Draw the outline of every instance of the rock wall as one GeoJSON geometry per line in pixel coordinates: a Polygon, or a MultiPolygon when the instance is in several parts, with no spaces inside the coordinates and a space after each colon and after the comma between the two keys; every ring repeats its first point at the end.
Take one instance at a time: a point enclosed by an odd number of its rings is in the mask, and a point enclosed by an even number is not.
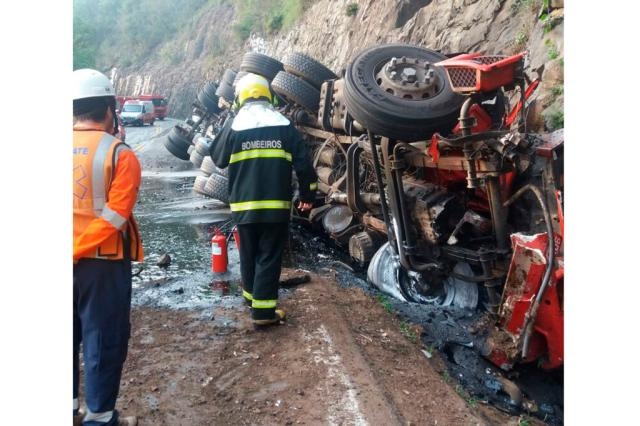
{"type": "Polygon", "coordinates": [[[551,2],[555,9],[548,15],[547,25],[541,18],[541,1],[529,0],[358,0],[358,11],[352,16],[348,16],[347,7],[354,0],[321,0],[314,3],[294,27],[288,32],[266,39],[255,38],[242,45],[233,40],[231,26],[234,15],[233,7],[228,4],[212,8],[199,18],[193,28],[187,28],[177,37],[182,43],[181,60],[177,62],[148,62],[138,69],[116,70],[116,91],[136,94],[146,91],[165,93],[169,97],[172,115],[180,119],[189,115],[192,102],[206,80],[220,78],[226,68],[238,68],[244,52],[254,49],[280,60],[288,52],[297,51],[311,55],[338,74],[359,51],[372,45],[397,42],[419,45],[447,53],[466,52],[482,52],[490,54],[511,54],[529,50],[527,73],[533,78],[540,76],[544,82],[536,92],[529,119],[531,125],[540,130],[554,127],[546,115],[562,113],[563,89],[563,3],[555,1],[551,2]]]}

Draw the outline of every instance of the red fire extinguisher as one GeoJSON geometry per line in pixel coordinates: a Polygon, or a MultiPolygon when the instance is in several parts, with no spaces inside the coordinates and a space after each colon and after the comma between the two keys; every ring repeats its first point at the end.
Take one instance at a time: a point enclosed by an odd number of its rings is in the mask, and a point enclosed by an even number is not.
{"type": "Polygon", "coordinates": [[[233,237],[236,244],[236,247],[239,251],[240,247],[240,243],[239,234],[237,227],[238,226],[234,226],[232,230],[233,237]]]}
{"type": "Polygon", "coordinates": [[[227,250],[226,237],[221,232],[218,228],[214,228],[214,234],[211,240],[211,247],[212,253],[211,257],[212,265],[212,272],[217,273],[223,273],[227,272],[228,259],[227,254],[227,250]]]}

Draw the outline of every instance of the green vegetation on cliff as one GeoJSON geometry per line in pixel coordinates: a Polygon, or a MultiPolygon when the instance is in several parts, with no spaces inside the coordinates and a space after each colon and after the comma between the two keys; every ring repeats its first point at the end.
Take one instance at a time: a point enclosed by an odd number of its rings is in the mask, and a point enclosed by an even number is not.
{"type": "Polygon", "coordinates": [[[234,33],[239,39],[243,40],[249,37],[252,32],[256,32],[262,34],[271,34],[290,27],[314,1],[310,0],[233,0],[232,2],[236,9],[236,19],[233,27],[234,33]]]}
{"type": "Polygon", "coordinates": [[[107,68],[113,65],[127,66],[141,61],[153,55],[155,48],[175,36],[201,9],[210,3],[218,3],[222,0],[182,0],[178,2],[171,0],[73,0],[73,52],[74,68],[86,67],[107,68]]]}
{"type": "MultiPolygon", "coordinates": [[[[210,8],[221,6],[233,7],[234,11],[233,33],[239,41],[245,40],[254,32],[263,35],[270,34],[289,28],[313,2],[309,0],[182,0],[178,2],[171,0],[73,0],[73,49],[74,69],[85,67],[107,69],[113,66],[126,67],[155,58],[160,58],[175,63],[184,59],[181,50],[185,32],[192,32],[202,13],[210,8]]],[[[215,28],[220,23],[212,22],[209,24],[215,28]]],[[[220,52],[224,50],[224,46],[219,46],[220,52]]]]}

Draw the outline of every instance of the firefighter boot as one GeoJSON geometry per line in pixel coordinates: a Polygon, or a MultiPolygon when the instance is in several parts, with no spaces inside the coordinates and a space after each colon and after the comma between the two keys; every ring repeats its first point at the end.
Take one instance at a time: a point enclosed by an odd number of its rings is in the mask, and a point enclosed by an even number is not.
{"type": "Polygon", "coordinates": [[[254,319],[253,321],[254,327],[259,328],[266,326],[279,324],[281,321],[285,321],[286,317],[285,311],[281,309],[275,309],[275,317],[268,319],[254,319]]]}
{"type": "Polygon", "coordinates": [[[84,409],[80,408],[77,413],[73,417],[73,426],[81,426],[85,415],[84,409]]]}

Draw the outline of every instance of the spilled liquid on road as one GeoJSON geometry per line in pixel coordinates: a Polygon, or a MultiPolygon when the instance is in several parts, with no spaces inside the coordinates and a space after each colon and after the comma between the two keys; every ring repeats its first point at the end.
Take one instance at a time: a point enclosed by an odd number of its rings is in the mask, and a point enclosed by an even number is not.
{"type": "Polygon", "coordinates": [[[234,242],[230,240],[228,273],[215,275],[211,270],[211,249],[210,240],[216,226],[227,232],[230,226],[228,209],[218,202],[193,193],[192,186],[197,171],[186,173],[144,173],[138,200],[134,213],[138,221],[145,251],[145,260],[141,263],[134,263],[133,304],[176,309],[201,309],[210,308],[213,302],[232,305],[236,299],[224,297],[235,294],[239,272],[239,261],[234,242]],[[230,281],[230,289],[224,296],[216,290],[212,283],[219,280],[230,281]],[[162,268],[156,264],[165,252],[172,258],[168,266],[162,268]]]}
{"type": "MultiPolygon", "coordinates": [[[[193,170],[184,172],[143,173],[142,184],[134,213],[138,221],[145,252],[145,260],[141,263],[134,263],[133,304],[174,309],[209,309],[214,304],[236,305],[242,302],[240,284],[239,259],[235,243],[232,238],[228,238],[228,272],[223,274],[214,274],[211,270],[211,238],[216,227],[228,235],[232,227],[229,208],[216,201],[192,192],[193,182],[199,171],[193,170]],[[165,252],[172,258],[170,264],[163,268],[156,264],[165,252]]],[[[337,271],[339,279],[343,285],[357,285],[371,289],[364,279],[364,272],[354,273],[346,254],[332,245],[325,239],[311,233],[309,229],[293,223],[283,255],[283,267],[299,268],[314,272],[321,272],[329,268],[337,271]]],[[[288,290],[282,289],[282,296],[286,297],[288,290]]]]}

